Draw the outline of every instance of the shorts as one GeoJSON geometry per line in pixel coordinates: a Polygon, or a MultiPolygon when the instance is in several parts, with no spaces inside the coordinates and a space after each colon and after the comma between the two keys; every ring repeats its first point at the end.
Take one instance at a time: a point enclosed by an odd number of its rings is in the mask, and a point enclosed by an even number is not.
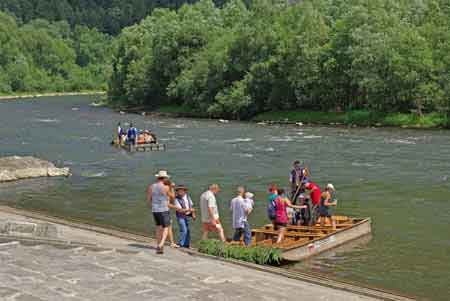
{"type": "Polygon", "coordinates": [[[323,206],[319,207],[319,216],[322,217],[330,217],[332,216],[328,208],[323,206]]]}
{"type": "Polygon", "coordinates": [[[207,222],[209,223],[202,223],[202,227],[204,231],[213,232],[219,232],[219,229],[221,229],[221,225],[219,221],[215,224],[217,225],[212,225],[214,224],[207,222]]]}
{"type": "Polygon", "coordinates": [[[153,212],[153,215],[156,226],[161,226],[164,228],[166,228],[170,226],[171,224],[170,212],[168,211],[164,211],[166,212],[153,212]]]}

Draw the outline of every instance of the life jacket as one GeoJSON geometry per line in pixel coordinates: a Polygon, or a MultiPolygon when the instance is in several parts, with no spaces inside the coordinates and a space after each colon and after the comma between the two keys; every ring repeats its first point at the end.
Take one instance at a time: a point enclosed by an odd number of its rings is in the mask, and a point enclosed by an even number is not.
{"type": "Polygon", "coordinates": [[[293,169],[291,172],[291,183],[294,185],[301,184],[305,179],[308,173],[306,168],[300,167],[300,169],[299,170],[293,169]],[[298,178],[298,183],[297,181],[298,178]]]}
{"type": "MultiPolygon", "coordinates": [[[[177,196],[176,199],[180,205],[182,209],[186,209],[190,208],[190,202],[192,202],[189,195],[187,195],[187,201],[188,203],[186,204],[184,199],[177,196]]],[[[187,214],[176,211],[176,216],[182,218],[185,217],[193,215],[191,213],[187,214]]]]}
{"type": "Polygon", "coordinates": [[[137,134],[137,129],[133,127],[133,128],[128,129],[127,133],[127,137],[130,139],[135,139],[137,134]]]}

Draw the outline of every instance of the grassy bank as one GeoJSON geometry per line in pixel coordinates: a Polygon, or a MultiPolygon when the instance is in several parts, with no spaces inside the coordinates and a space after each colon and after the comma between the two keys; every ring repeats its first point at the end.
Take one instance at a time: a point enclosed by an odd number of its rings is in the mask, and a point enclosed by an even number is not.
{"type": "MultiPolygon", "coordinates": [[[[421,117],[416,114],[410,113],[387,113],[359,110],[339,113],[335,112],[303,111],[275,111],[262,113],[255,116],[251,121],[257,122],[280,123],[295,123],[300,122],[305,124],[328,125],[365,126],[416,128],[421,128],[425,129],[432,128],[441,128],[448,127],[448,117],[443,113],[435,113],[425,114],[421,117]]],[[[197,112],[187,107],[181,106],[163,106],[152,112],[158,114],[176,117],[187,117],[206,118],[211,117],[205,112],[197,112]]]]}
{"type": "Polygon", "coordinates": [[[50,97],[57,96],[67,96],[88,95],[103,95],[107,92],[101,91],[79,91],[77,92],[50,92],[46,93],[38,92],[35,93],[29,92],[10,94],[1,94],[0,92],[0,100],[12,100],[26,98],[50,97]]]}
{"type": "Polygon", "coordinates": [[[442,113],[432,113],[421,116],[411,113],[386,113],[358,110],[356,111],[344,112],[340,113],[336,112],[298,111],[278,111],[262,113],[253,118],[254,121],[260,122],[264,121],[279,122],[300,122],[308,124],[333,125],[339,125],[374,126],[420,128],[439,128],[446,127],[448,123],[447,116],[442,113]]]}

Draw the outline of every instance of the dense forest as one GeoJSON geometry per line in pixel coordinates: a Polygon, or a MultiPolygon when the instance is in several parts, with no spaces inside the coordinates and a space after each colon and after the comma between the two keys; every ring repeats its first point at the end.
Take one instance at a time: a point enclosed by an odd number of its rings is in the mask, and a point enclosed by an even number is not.
{"type": "Polygon", "coordinates": [[[76,26],[72,29],[67,22],[63,21],[51,23],[41,19],[36,19],[22,25],[18,25],[15,19],[10,15],[0,12],[0,94],[8,94],[26,92],[50,91],[55,92],[106,89],[107,78],[110,73],[112,41],[110,37],[94,29],[90,29],[84,26],[76,26]]]}
{"type": "Polygon", "coordinates": [[[244,119],[252,117],[261,112],[302,110],[335,111],[414,112],[419,116],[427,113],[450,114],[450,3],[446,0],[370,0],[261,0],[255,1],[245,0],[135,0],[129,1],[107,0],[46,0],[2,0],[0,6],[0,45],[0,93],[7,94],[31,91],[69,91],[106,89],[113,104],[124,106],[145,106],[150,108],[173,106],[213,116],[244,119]]]}
{"type": "Polygon", "coordinates": [[[109,85],[109,94],[115,103],[152,106],[171,105],[182,106],[212,115],[234,118],[248,118],[259,112],[274,110],[349,110],[362,109],[390,112],[416,112],[420,115],[429,112],[445,111],[449,106],[450,92],[450,6],[448,0],[425,0],[421,1],[401,0],[304,0],[296,4],[289,4],[285,1],[265,0],[256,1],[249,7],[239,0],[230,0],[221,9],[208,0],[202,0],[193,5],[187,5],[178,10],[157,9],[139,24],[125,29],[117,40],[112,64],[113,72],[109,85]]]}
{"type": "MultiPolygon", "coordinates": [[[[162,7],[177,9],[186,3],[191,3],[198,0],[130,0],[126,1],[122,0],[2,0],[0,3],[0,10],[7,12],[17,17],[21,22],[26,23],[34,19],[45,19],[49,21],[67,21],[72,27],[76,25],[83,25],[113,35],[118,34],[123,27],[132,25],[144,18],[155,8],[162,7]]],[[[222,5],[225,0],[216,0],[216,4],[222,5]]]]}

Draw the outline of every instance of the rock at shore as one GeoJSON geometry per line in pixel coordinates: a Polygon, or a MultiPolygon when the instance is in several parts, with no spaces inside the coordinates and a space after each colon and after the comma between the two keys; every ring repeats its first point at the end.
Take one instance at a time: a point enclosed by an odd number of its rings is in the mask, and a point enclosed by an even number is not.
{"type": "Polygon", "coordinates": [[[13,156],[7,157],[0,158],[0,182],[13,181],[17,180],[30,178],[43,177],[70,176],[70,172],[69,168],[57,168],[53,163],[43,160],[32,157],[26,157],[13,156]]]}

